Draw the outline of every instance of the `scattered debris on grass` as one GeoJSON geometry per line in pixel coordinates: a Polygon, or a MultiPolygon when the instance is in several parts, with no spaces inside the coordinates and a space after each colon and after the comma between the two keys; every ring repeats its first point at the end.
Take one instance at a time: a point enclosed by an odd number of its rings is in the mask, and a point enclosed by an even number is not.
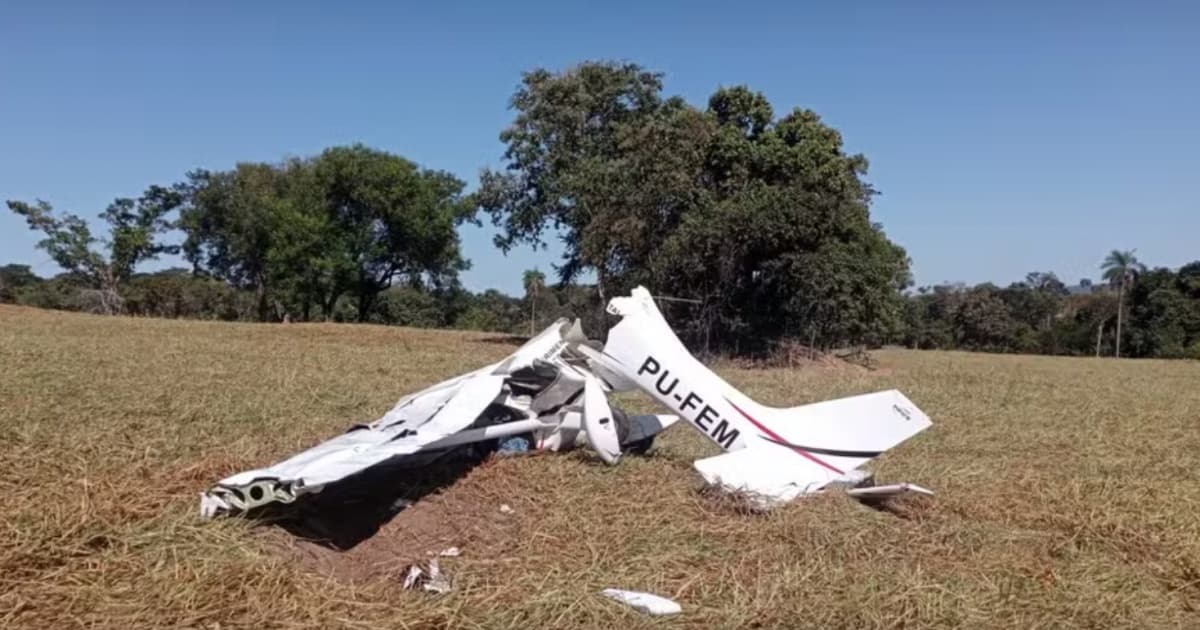
{"type": "Polygon", "coordinates": [[[451,590],[451,586],[449,577],[441,572],[437,558],[434,558],[429,561],[427,573],[428,577],[423,586],[424,590],[439,594],[443,594],[451,590]]]}
{"type": "Polygon", "coordinates": [[[672,600],[648,593],[609,588],[603,590],[602,594],[611,599],[621,602],[650,615],[669,615],[681,613],[682,609],[680,605],[672,600]]]}
{"type": "Polygon", "coordinates": [[[402,583],[403,588],[407,590],[415,588],[418,582],[424,575],[424,571],[419,566],[414,564],[409,567],[402,583]]]}
{"type": "Polygon", "coordinates": [[[512,627],[642,628],[665,623],[691,627],[1019,628],[1023,627],[1200,628],[1200,484],[1195,483],[1200,362],[991,355],[882,349],[870,382],[834,369],[746,371],[724,364],[720,374],[753,395],[780,402],[852,393],[881,385],[912,388],[946,425],[880,465],[886,478],[944,479],[936,501],[913,495],[881,515],[843,496],[816,497],[768,515],[752,517],[697,492],[689,462],[716,451],[695,431],[669,431],[657,456],[608,470],[577,456],[504,458],[477,466],[455,485],[425,494],[407,509],[377,509],[394,515],[372,536],[345,550],[306,542],[277,527],[249,527],[241,521],[198,524],[193,493],[212,479],[294,451],[342,428],[348,417],[370,418],[393,405],[396,388],[419,386],[510,351],[481,334],[364,325],[304,324],[281,326],[89,316],[0,305],[0,488],[5,490],[5,535],[0,538],[0,628],[271,627],[455,628],[512,627]],[[448,598],[400,587],[408,568],[453,545],[464,553],[439,567],[453,578],[448,598]],[[599,591],[613,585],[650,590],[684,603],[687,614],[654,618],[611,601],[599,591]],[[199,439],[221,439],[229,448],[207,454],[194,448],[199,439]]]}
{"type": "Polygon", "coordinates": [[[404,589],[409,590],[420,588],[426,591],[441,594],[449,592],[452,588],[449,576],[442,572],[436,556],[428,561],[427,568],[423,569],[417,564],[410,565],[406,572],[402,585],[404,589]]]}

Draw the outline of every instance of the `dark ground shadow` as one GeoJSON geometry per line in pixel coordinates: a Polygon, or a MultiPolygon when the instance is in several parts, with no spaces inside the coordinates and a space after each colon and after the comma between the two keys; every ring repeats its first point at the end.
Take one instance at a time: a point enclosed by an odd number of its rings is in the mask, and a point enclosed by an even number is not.
{"type": "Polygon", "coordinates": [[[399,513],[420,499],[450,486],[486,459],[488,453],[467,453],[457,452],[436,461],[414,466],[409,460],[404,467],[379,465],[325,487],[320,493],[304,496],[291,504],[273,504],[248,513],[247,517],[266,525],[275,525],[297,537],[316,544],[341,551],[349,550],[373,536],[399,513]]]}
{"type": "Polygon", "coordinates": [[[497,336],[477,337],[470,340],[475,342],[486,343],[509,346],[518,347],[529,341],[529,337],[517,335],[505,335],[503,336],[497,336]]]}
{"type": "Polygon", "coordinates": [[[920,521],[932,506],[926,497],[912,496],[910,497],[893,497],[869,499],[863,498],[854,498],[854,500],[871,509],[894,516],[907,521],[920,521]]]}

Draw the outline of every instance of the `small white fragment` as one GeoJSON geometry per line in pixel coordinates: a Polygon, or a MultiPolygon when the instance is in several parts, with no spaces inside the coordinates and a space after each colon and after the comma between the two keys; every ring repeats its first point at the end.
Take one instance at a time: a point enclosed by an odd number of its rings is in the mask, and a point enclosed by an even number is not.
{"type": "Polygon", "coordinates": [[[423,573],[420,567],[414,564],[410,566],[401,586],[405,589],[413,589],[417,584],[418,580],[422,577],[423,573]]]}
{"type": "Polygon", "coordinates": [[[438,553],[438,556],[445,557],[457,557],[461,555],[461,550],[457,547],[450,547],[445,549],[438,553]]]}
{"type": "Polygon", "coordinates": [[[647,593],[608,588],[602,591],[603,595],[626,604],[640,611],[653,615],[668,615],[681,613],[682,609],[678,603],[663,597],[647,593]]]}
{"type": "Polygon", "coordinates": [[[434,558],[429,561],[428,574],[428,579],[423,586],[424,590],[439,594],[443,594],[451,590],[450,583],[448,577],[441,573],[437,558],[434,558]]]}
{"type": "Polygon", "coordinates": [[[200,508],[201,517],[205,519],[211,519],[223,513],[230,511],[230,507],[227,502],[215,495],[207,493],[201,493],[200,508]]]}
{"type": "Polygon", "coordinates": [[[507,504],[502,504],[499,509],[501,513],[506,514],[511,514],[515,511],[507,504]]]}

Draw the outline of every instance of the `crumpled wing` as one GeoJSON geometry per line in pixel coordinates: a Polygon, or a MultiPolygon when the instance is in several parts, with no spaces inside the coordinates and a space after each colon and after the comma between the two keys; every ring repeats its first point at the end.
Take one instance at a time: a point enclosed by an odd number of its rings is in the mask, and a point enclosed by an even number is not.
{"type": "Polygon", "coordinates": [[[289,502],[299,495],[321,490],[324,486],[391,459],[419,452],[424,447],[470,426],[500,394],[504,379],[501,375],[477,374],[448,388],[432,388],[426,395],[407,398],[388,414],[392,422],[359,427],[267,468],[243,472],[222,480],[206,495],[208,506],[202,499],[202,512],[218,512],[222,507],[246,510],[269,502],[289,502]],[[407,408],[424,409],[441,403],[428,420],[418,426],[398,421],[407,408]]]}
{"type": "Polygon", "coordinates": [[[532,367],[540,361],[566,365],[560,357],[566,345],[564,334],[578,335],[578,331],[568,330],[570,322],[562,317],[501,361],[439,383],[403,398],[381,418],[367,425],[361,425],[272,466],[232,475],[201,494],[201,514],[207,517],[233,511],[244,511],[271,503],[290,503],[303,494],[319,491],[325,486],[377,465],[402,463],[410,456],[429,451],[429,456],[413,457],[413,464],[423,463],[448,448],[446,438],[474,425],[493,403],[501,403],[519,414],[530,415],[530,396],[507,391],[506,382],[516,371],[532,367]]]}

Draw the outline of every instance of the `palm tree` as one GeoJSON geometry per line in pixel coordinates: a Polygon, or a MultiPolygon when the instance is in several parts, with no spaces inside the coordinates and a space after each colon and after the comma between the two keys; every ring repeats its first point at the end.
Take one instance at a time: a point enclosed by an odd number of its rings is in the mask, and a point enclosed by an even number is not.
{"type": "Polygon", "coordinates": [[[1128,285],[1133,282],[1137,275],[1145,271],[1145,266],[1136,259],[1135,250],[1126,251],[1112,250],[1102,263],[1103,278],[1118,289],[1118,302],[1115,347],[1115,356],[1119,358],[1120,354],[1121,335],[1123,315],[1123,295],[1128,285]]]}
{"type": "Polygon", "coordinates": [[[545,276],[539,269],[535,268],[530,270],[526,270],[523,275],[523,283],[527,298],[529,299],[531,311],[530,326],[530,334],[531,338],[536,332],[535,330],[536,312],[536,303],[537,297],[541,290],[545,288],[545,276]]]}

